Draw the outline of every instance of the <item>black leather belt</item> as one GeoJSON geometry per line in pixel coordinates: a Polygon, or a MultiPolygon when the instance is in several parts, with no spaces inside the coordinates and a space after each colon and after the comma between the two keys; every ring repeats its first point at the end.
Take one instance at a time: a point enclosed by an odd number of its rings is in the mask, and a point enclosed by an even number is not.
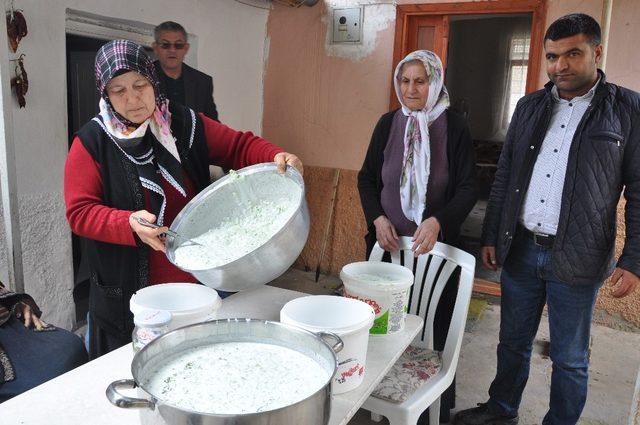
{"type": "Polygon", "coordinates": [[[540,233],[533,232],[520,225],[518,228],[519,233],[520,233],[529,239],[533,240],[536,245],[547,248],[552,248],[555,240],[555,235],[548,235],[540,233]]]}

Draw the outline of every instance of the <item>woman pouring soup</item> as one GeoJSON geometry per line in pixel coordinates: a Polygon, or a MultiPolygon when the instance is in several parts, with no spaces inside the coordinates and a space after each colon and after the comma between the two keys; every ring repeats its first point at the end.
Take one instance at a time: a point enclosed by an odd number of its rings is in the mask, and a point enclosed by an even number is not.
{"type": "Polygon", "coordinates": [[[87,262],[89,271],[89,354],[92,359],[130,342],[133,323],[128,304],[132,294],[145,286],[169,282],[197,282],[193,276],[179,269],[168,261],[162,236],[182,208],[197,194],[210,184],[209,165],[217,165],[227,169],[236,169],[263,162],[275,162],[282,173],[289,164],[302,172],[302,163],[297,157],[250,133],[234,130],[184,106],[168,101],[163,93],[151,59],[142,47],[128,40],[114,40],[102,46],[96,55],[95,68],[97,88],[100,95],[99,114],[79,130],[73,142],[66,162],[64,187],[67,219],[73,232],[84,239],[83,260],[87,262]],[[140,225],[136,218],[142,218],[161,227],[155,230],[140,225]]]}

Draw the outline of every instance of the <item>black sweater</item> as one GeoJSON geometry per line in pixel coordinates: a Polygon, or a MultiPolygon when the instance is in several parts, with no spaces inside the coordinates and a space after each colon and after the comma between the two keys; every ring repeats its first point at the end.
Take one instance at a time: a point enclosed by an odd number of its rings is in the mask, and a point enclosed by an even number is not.
{"type": "MultiPolygon", "coordinates": [[[[447,109],[447,149],[449,176],[448,184],[446,190],[446,205],[438,211],[430,211],[428,207],[423,214],[423,220],[432,216],[439,221],[441,228],[441,242],[455,245],[459,237],[461,226],[477,200],[477,188],[475,174],[475,154],[472,140],[466,121],[462,115],[447,109]]],[[[384,151],[388,141],[392,122],[396,109],[382,116],[374,129],[363,165],[358,175],[358,187],[368,229],[366,237],[368,256],[376,240],[376,235],[373,221],[381,215],[385,215],[380,200],[382,189],[382,167],[384,159],[384,151]]]]}

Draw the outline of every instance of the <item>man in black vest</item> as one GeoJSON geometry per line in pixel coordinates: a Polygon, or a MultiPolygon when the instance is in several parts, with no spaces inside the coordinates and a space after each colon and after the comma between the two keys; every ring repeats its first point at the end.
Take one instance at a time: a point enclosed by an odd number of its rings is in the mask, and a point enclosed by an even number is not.
{"type": "Polygon", "coordinates": [[[154,38],[153,49],[158,60],[154,63],[165,93],[170,101],[182,104],[213,119],[218,121],[218,112],[213,97],[213,82],[212,77],[193,68],[183,63],[184,58],[189,49],[188,36],[183,26],[175,22],[169,21],[160,24],[154,30],[154,38]]]}
{"type": "Polygon", "coordinates": [[[601,32],[598,23],[586,14],[571,14],[558,19],[547,30],[544,40],[547,73],[551,81],[543,89],[521,98],[514,113],[499,162],[489,201],[483,228],[481,257],[485,266],[493,270],[501,263],[501,317],[496,376],[489,390],[489,401],[458,413],[454,425],[518,424],[518,409],[528,377],[532,345],[545,303],[548,309],[552,371],[549,410],[542,421],[542,425],[576,425],[587,398],[590,327],[595,299],[603,281],[613,272],[611,296],[622,297],[630,294],[640,283],[640,140],[640,94],[606,81],[605,74],[597,68],[602,55],[601,32]],[[626,234],[622,255],[614,261],[617,204],[624,187],[626,234]]]}

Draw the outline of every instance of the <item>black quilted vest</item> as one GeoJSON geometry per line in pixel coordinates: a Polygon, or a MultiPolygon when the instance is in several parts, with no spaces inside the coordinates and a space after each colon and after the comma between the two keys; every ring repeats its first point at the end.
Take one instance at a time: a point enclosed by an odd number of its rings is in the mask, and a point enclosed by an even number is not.
{"type": "MultiPolygon", "coordinates": [[[[601,79],[593,99],[575,132],[570,151],[563,191],[560,218],[552,254],[553,270],[560,280],[570,284],[591,284],[602,281],[613,271],[617,207],[624,185],[627,202],[625,248],[618,262],[619,266],[640,275],[640,94],[607,82],[604,73],[599,71],[601,79]]],[[[516,108],[499,163],[488,206],[483,229],[483,246],[496,246],[498,262],[503,263],[508,256],[536,159],[548,127],[552,111],[551,82],[545,88],[522,98],[516,108]]]]}

